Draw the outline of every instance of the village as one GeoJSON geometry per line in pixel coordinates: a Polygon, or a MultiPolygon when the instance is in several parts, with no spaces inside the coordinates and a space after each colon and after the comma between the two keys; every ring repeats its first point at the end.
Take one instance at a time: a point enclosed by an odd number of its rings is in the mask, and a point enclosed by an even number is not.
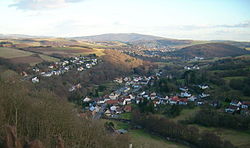
{"type": "MultiPolygon", "coordinates": [[[[144,76],[137,76],[116,78],[114,81],[115,83],[122,84],[122,87],[111,93],[100,98],[94,98],[86,97],[82,99],[83,103],[87,105],[83,108],[83,112],[91,112],[93,119],[105,118],[106,119],[121,119],[131,113],[133,106],[142,103],[146,100],[152,102],[155,109],[156,109],[160,106],[169,105],[175,105],[184,107],[187,106],[192,105],[197,107],[201,106],[206,105],[210,106],[214,108],[219,108],[222,102],[212,99],[209,93],[205,93],[211,88],[205,84],[196,85],[197,88],[200,89],[201,94],[193,93],[190,89],[186,87],[180,87],[178,93],[170,95],[164,96],[158,93],[144,89],[145,86],[152,86],[155,80],[161,78],[161,72],[160,72],[148,77],[144,76]]],[[[250,102],[234,100],[229,104],[225,106],[227,107],[222,107],[221,111],[226,113],[233,114],[237,113],[246,115],[250,115],[249,109],[250,105],[250,102]]]]}
{"type": "MultiPolygon", "coordinates": [[[[72,70],[73,72],[73,70],[77,72],[82,72],[88,69],[90,69],[98,64],[99,60],[95,57],[87,56],[74,56],[76,57],[66,58],[64,59],[59,62],[50,63],[49,65],[45,66],[44,65],[40,66],[38,65],[32,68],[32,70],[28,75],[28,72],[22,72],[23,78],[22,80],[31,80],[32,83],[38,83],[42,80],[40,79],[43,78],[55,76],[59,76],[72,70]]],[[[77,89],[81,88],[81,83],[73,85],[70,89],[69,87],[69,92],[72,92],[76,90],[77,89]]]]}

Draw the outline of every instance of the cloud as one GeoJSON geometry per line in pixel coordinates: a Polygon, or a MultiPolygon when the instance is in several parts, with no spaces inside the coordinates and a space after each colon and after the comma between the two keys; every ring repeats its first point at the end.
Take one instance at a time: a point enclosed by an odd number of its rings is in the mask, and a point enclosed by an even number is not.
{"type": "Polygon", "coordinates": [[[10,5],[10,7],[16,7],[17,9],[28,10],[36,10],[49,9],[61,7],[65,6],[70,3],[74,3],[84,1],[82,0],[19,0],[14,3],[15,4],[10,5]]]}

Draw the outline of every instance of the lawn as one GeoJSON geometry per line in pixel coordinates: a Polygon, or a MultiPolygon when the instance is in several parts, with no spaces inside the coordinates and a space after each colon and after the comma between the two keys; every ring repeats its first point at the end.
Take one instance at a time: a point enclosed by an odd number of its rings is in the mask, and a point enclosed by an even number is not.
{"type": "Polygon", "coordinates": [[[142,130],[130,130],[129,133],[131,137],[131,141],[133,145],[133,147],[138,148],[187,148],[186,146],[179,144],[167,141],[166,140],[161,138],[157,136],[152,135],[147,133],[142,130]]]}
{"type": "Polygon", "coordinates": [[[0,47],[0,57],[10,59],[12,58],[23,57],[32,55],[34,53],[29,52],[16,49],[12,48],[4,48],[0,47]]]}
{"type": "Polygon", "coordinates": [[[222,139],[227,140],[231,142],[236,146],[239,148],[249,148],[250,146],[250,133],[249,133],[235,130],[219,128],[210,127],[206,127],[198,125],[193,125],[199,128],[201,132],[206,130],[211,131],[215,133],[221,137],[222,139]]]}

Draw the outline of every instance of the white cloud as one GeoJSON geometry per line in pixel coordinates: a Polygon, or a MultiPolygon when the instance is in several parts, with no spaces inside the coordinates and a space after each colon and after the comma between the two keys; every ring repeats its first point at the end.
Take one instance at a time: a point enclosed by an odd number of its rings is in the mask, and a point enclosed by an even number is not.
{"type": "Polygon", "coordinates": [[[14,3],[15,4],[10,5],[10,7],[16,7],[17,9],[30,10],[34,10],[49,9],[61,7],[65,6],[70,3],[80,2],[84,0],[19,0],[14,3]]]}

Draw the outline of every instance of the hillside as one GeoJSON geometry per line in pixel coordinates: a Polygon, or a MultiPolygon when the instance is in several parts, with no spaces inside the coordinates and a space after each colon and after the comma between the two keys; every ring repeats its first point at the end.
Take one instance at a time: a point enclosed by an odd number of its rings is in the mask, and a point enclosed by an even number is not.
{"type": "Polygon", "coordinates": [[[249,54],[250,52],[244,49],[240,48],[230,45],[222,43],[208,43],[204,44],[200,44],[186,47],[179,50],[175,52],[176,57],[177,56],[189,58],[196,57],[203,57],[208,58],[217,57],[236,56],[247,54],[249,54]]]}

